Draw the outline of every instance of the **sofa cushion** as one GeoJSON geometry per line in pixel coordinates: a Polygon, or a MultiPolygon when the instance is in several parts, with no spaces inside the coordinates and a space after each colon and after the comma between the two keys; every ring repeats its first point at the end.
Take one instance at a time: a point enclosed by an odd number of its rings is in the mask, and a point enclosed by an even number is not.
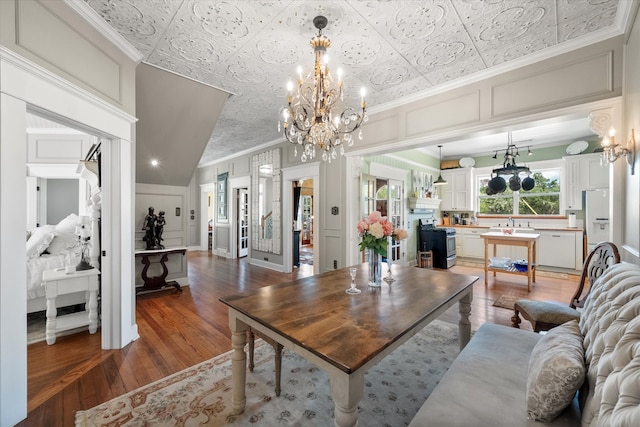
{"type": "Polygon", "coordinates": [[[571,320],[578,320],[580,317],[580,313],[576,310],[571,308],[566,304],[543,301],[530,300],[526,299],[521,299],[516,301],[523,311],[525,311],[530,318],[536,322],[539,322],[558,325],[565,323],[571,320]]]}
{"type": "MultiPolygon", "coordinates": [[[[445,426],[449,427],[488,426],[497,427],[540,426],[539,422],[527,419],[526,390],[529,355],[541,336],[529,331],[487,323],[481,326],[444,376],[439,384],[415,416],[410,425],[416,427],[432,427],[445,426]]],[[[554,426],[579,426],[577,400],[552,422],[554,426]]]]}
{"type": "Polygon", "coordinates": [[[527,416],[534,420],[549,422],[558,416],[573,400],[585,377],[584,351],[582,345],[582,337],[577,320],[572,320],[551,330],[539,340],[532,350],[530,359],[527,386],[527,416]]]}

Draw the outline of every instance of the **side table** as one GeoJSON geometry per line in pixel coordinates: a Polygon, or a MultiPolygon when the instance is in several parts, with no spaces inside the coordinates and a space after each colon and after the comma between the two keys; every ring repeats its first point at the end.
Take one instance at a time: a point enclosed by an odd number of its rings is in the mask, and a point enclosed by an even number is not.
{"type": "Polygon", "coordinates": [[[184,260],[186,257],[187,247],[172,248],[135,251],[135,258],[141,258],[141,262],[143,266],[141,273],[141,277],[144,283],[142,287],[136,287],[136,294],[141,292],[161,290],[168,286],[172,286],[176,288],[178,292],[183,292],[180,284],[176,281],[166,281],[169,274],[169,270],[167,263],[170,255],[179,255],[184,260]],[[157,264],[160,275],[149,277],[149,269],[152,264],[157,264]]]}
{"type": "Polygon", "coordinates": [[[98,324],[97,298],[99,287],[98,277],[101,273],[96,268],[68,273],[63,269],[47,270],[43,272],[43,284],[45,288],[46,304],[47,308],[46,313],[46,340],[48,345],[54,344],[56,340],[56,332],[73,329],[88,325],[90,334],[96,333],[98,324]],[[86,305],[84,311],[61,316],[57,316],[56,296],[83,291],[86,291],[86,305]]]}

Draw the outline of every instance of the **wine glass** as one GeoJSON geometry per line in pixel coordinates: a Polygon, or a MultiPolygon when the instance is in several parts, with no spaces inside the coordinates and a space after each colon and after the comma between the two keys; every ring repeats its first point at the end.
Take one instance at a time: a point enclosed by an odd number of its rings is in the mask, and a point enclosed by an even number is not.
{"type": "Polygon", "coordinates": [[[392,263],[392,259],[391,257],[387,257],[386,261],[388,268],[388,275],[383,280],[389,284],[390,284],[396,280],[392,277],[391,269],[392,263]]]}
{"type": "Polygon", "coordinates": [[[362,292],[360,290],[356,288],[356,284],[355,280],[357,272],[357,268],[353,267],[352,266],[349,270],[351,281],[350,288],[348,288],[345,292],[349,294],[358,294],[362,292]]]}

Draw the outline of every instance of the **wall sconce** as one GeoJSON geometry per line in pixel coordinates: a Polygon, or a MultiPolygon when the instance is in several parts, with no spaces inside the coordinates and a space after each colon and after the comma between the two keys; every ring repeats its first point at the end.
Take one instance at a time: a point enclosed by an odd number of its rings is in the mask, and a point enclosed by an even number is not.
{"type": "Polygon", "coordinates": [[[622,156],[626,156],[627,162],[631,167],[631,174],[634,175],[635,170],[635,158],[636,152],[634,130],[632,127],[631,132],[631,139],[627,142],[626,147],[622,147],[615,142],[615,131],[612,127],[609,132],[608,136],[603,137],[601,144],[603,148],[602,159],[607,162],[612,163],[622,156]]]}

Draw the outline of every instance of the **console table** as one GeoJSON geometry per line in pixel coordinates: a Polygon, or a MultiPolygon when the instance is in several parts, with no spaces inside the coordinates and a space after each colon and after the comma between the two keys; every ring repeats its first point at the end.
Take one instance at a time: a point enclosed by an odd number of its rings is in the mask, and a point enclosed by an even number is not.
{"type": "Polygon", "coordinates": [[[46,340],[48,345],[55,344],[57,332],[73,329],[88,325],[90,334],[96,334],[98,323],[97,297],[99,286],[98,277],[100,273],[96,268],[66,273],[64,267],[59,269],[47,270],[43,271],[43,284],[46,296],[46,340]],[[85,310],[67,315],[57,316],[56,296],[83,291],[87,292],[85,310]]]}
{"type": "Polygon", "coordinates": [[[144,285],[136,287],[136,294],[141,292],[161,290],[167,287],[175,287],[179,292],[183,292],[181,286],[176,280],[166,281],[170,273],[167,262],[172,254],[182,258],[180,265],[184,264],[184,259],[187,249],[186,247],[180,247],[176,248],[170,248],[154,250],[141,250],[135,252],[135,257],[140,258],[143,266],[140,274],[144,285]],[[160,275],[149,277],[149,267],[155,267],[152,269],[160,275]]]}

